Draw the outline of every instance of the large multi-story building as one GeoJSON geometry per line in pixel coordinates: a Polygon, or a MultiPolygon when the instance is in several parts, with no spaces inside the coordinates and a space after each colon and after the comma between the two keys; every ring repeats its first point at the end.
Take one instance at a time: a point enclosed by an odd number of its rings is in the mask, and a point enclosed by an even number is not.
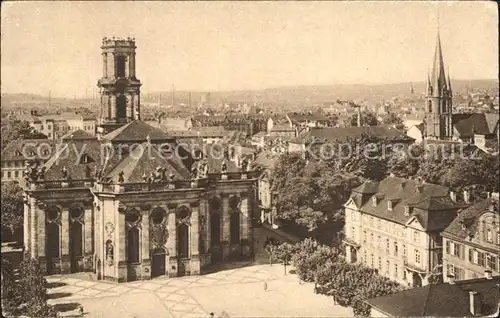
{"type": "Polygon", "coordinates": [[[420,286],[425,283],[431,275],[439,273],[442,262],[442,238],[439,233],[446,228],[455,217],[458,210],[462,206],[453,201],[449,194],[449,189],[443,186],[390,176],[379,182],[369,181],[353,190],[351,197],[345,205],[345,231],[346,257],[349,262],[361,262],[372,268],[378,269],[379,273],[402,284],[412,286],[420,286]]]}
{"type": "Polygon", "coordinates": [[[493,276],[500,276],[500,226],[499,203],[498,193],[494,193],[490,198],[482,200],[462,211],[458,215],[442,233],[444,249],[443,258],[444,277],[445,281],[470,279],[482,277],[486,271],[490,271],[493,276]]]}
{"type": "Polygon", "coordinates": [[[64,112],[62,113],[40,116],[35,113],[28,115],[16,115],[15,118],[19,120],[27,121],[34,130],[45,135],[49,139],[54,140],[62,137],[67,134],[78,130],[82,130],[92,135],[96,135],[96,119],[94,115],[88,114],[79,114],[72,112],[64,112]]]}
{"type": "MultiPolygon", "coordinates": [[[[163,276],[173,277],[181,275],[198,274],[209,264],[235,258],[249,258],[252,252],[252,221],[255,205],[256,180],[248,162],[235,155],[231,156],[226,148],[218,153],[210,151],[191,153],[166,133],[139,120],[140,113],[129,116],[133,105],[139,110],[138,103],[121,101],[121,97],[104,90],[103,97],[116,107],[103,113],[105,129],[120,127],[105,135],[89,136],[74,136],[61,141],[61,147],[42,165],[32,165],[25,170],[26,180],[24,206],[24,245],[29,255],[38,260],[43,271],[49,274],[88,271],[93,271],[98,278],[121,282],[163,276]]],[[[111,73],[109,56],[103,60],[106,72],[111,73]]],[[[138,96],[137,86],[133,86],[134,96],[138,96]]],[[[123,62],[115,56],[114,61],[123,62]]]]}
{"type": "Polygon", "coordinates": [[[26,139],[22,140],[15,140],[8,144],[2,152],[1,161],[1,182],[14,181],[24,185],[24,171],[28,162],[37,162],[40,164],[44,164],[52,156],[53,156],[56,150],[58,141],[51,139],[26,139]]]}

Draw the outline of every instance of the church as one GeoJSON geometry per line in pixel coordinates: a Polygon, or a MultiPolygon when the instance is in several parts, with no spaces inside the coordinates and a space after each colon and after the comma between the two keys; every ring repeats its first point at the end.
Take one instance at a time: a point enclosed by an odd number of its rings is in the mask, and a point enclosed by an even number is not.
{"type": "Polygon", "coordinates": [[[101,92],[100,125],[96,137],[79,130],[61,139],[51,156],[43,165],[35,162],[28,164],[24,173],[26,180],[24,191],[24,245],[29,255],[38,260],[43,271],[49,274],[70,273],[86,271],[95,273],[98,279],[120,282],[200,274],[210,264],[236,259],[248,259],[252,257],[253,236],[252,232],[253,212],[256,207],[256,177],[249,159],[244,158],[236,149],[223,144],[205,145],[184,145],[167,133],[141,121],[140,94],[141,83],[135,76],[135,39],[104,38],[101,46],[103,59],[103,77],[97,82],[101,92]]]}

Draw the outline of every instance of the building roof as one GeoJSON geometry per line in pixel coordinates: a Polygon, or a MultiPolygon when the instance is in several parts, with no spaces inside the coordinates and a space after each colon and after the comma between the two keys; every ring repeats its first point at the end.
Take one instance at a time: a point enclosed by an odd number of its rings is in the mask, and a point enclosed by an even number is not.
{"type": "Polygon", "coordinates": [[[491,213],[490,210],[491,208],[498,216],[499,203],[498,198],[491,198],[487,199],[484,199],[465,209],[460,212],[457,216],[443,232],[444,235],[448,234],[461,239],[467,239],[471,234],[475,234],[478,230],[479,220],[482,215],[486,213],[491,213]],[[496,209],[492,208],[496,205],[496,209]]]}
{"type": "Polygon", "coordinates": [[[351,196],[360,211],[377,217],[404,225],[412,218],[416,218],[425,230],[430,231],[441,230],[448,226],[456,214],[456,210],[464,206],[451,201],[448,195],[449,189],[443,186],[427,183],[423,183],[419,181],[390,176],[379,182],[369,181],[354,189],[351,196]],[[375,207],[372,201],[374,196],[378,199],[375,207]],[[405,215],[406,206],[410,207],[410,213],[405,215]],[[392,210],[388,209],[389,201],[392,201],[392,210]]]}
{"type": "Polygon", "coordinates": [[[495,114],[475,113],[466,118],[459,121],[454,124],[455,129],[459,132],[461,136],[471,136],[474,134],[479,134],[483,135],[494,134],[498,125],[499,119],[499,114],[495,114]]]}
{"type": "Polygon", "coordinates": [[[253,162],[254,166],[259,167],[261,167],[265,169],[272,169],[276,163],[279,157],[279,154],[275,154],[265,151],[259,153],[256,157],[255,161],[253,162]]]}
{"type": "Polygon", "coordinates": [[[328,121],[330,120],[326,117],[322,115],[316,114],[310,114],[312,113],[306,114],[297,113],[293,112],[295,113],[288,113],[287,115],[290,120],[293,124],[295,124],[307,121],[328,121]]]}
{"type": "Polygon", "coordinates": [[[390,316],[397,317],[468,317],[472,316],[470,309],[470,291],[477,292],[481,299],[481,311],[480,316],[486,316],[496,313],[499,307],[500,295],[500,276],[496,276],[491,279],[481,278],[459,281],[452,284],[447,283],[433,284],[406,290],[396,293],[384,296],[373,298],[366,301],[372,307],[390,316]]]}
{"type": "Polygon", "coordinates": [[[150,140],[159,142],[160,141],[172,140],[173,138],[158,128],[156,128],[140,120],[135,120],[103,136],[103,139],[108,140],[114,142],[146,142],[149,136],[150,140]]]}
{"type": "Polygon", "coordinates": [[[316,128],[302,134],[301,134],[291,141],[295,143],[324,142],[344,141],[353,138],[359,138],[363,136],[372,136],[381,139],[394,141],[411,142],[415,140],[402,132],[391,126],[364,126],[362,127],[344,127],[322,128],[316,128]]]}
{"type": "Polygon", "coordinates": [[[60,139],[65,140],[90,140],[97,139],[97,137],[92,135],[85,131],[80,129],[79,129],[65,135],[60,139]]]}
{"type": "Polygon", "coordinates": [[[287,124],[275,124],[271,130],[272,131],[292,131],[294,132],[295,130],[296,129],[287,124]]]}
{"type": "Polygon", "coordinates": [[[28,160],[32,159],[34,160],[49,159],[55,152],[56,147],[59,141],[50,139],[20,139],[10,142],[1,153],[1,161],[28,160]]]}
{"type": "Polygon", "coordinates": [[[110,170],[106,177],[115,182],[118,182],[120,173],[123,173],[124,183],[139,183],[144,182],[144,176],[149,177],[158,167],[166,169],[167,176],[173,176],[173,180],[189,180],[190,176],[190,172],[180,158],[173,153],[160,153],[159,149],[153,144],[144,143],[139,146],[131,153],[110,170]]]}

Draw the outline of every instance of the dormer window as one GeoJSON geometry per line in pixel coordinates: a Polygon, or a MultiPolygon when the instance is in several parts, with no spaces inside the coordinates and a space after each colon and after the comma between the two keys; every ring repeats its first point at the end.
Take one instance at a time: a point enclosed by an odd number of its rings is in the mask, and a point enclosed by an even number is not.
{"type": "Polygon", "coordinates": [[[15,152],[16,157],[17,156],[21,156],[21,152],[17,150],[15,152]]]}
{"type": "Polygon", "coordinates": [[[460,221],[461,228],[462,230],[466,230],[466,226],[464,221],[460,221]]]}
{"type": "Polygon", "coordinates": [[[378,197],[374,196],[372,198],[372,204],[375,208],[376,207],[378,202],[377,203],[377,198],[378,197]]]}
{"type": "Polygon", "coordinates": [[[88,154],[84,153],[84,155],[83,153],[80,159],[80,164],[86,164],[92,162],[92,159],[88,154]]]}
{"type": "Polygon", "coordinates": [[[411,207],[409,206],[405,206],[404,216],[405,214],[405,216],[409,216],[411,212],[411,207]]]}
{"type": "Polygon", "coordinates": [[[393,201],[389,200],[388,203],[388,210],[391,211],[393,210],[393,201]]]}
{"type": "Polygon", "coordinates": [[[489,228],[487,231],[487,236],[486,238],[488,242],[493,242],[493,234],[491,230],[489,228]]]}

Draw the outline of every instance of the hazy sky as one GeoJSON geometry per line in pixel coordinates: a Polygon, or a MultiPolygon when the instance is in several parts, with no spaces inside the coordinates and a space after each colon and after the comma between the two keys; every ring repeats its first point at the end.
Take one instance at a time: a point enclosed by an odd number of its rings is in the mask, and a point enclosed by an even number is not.
{"type": "Polygon", "coordinates": [[[75,2],[46,2],[3,2],[1,9],[1,88],[4,93],[25,92],[47,95],[50,89],[53,96],[84,96],[86,88],[90,96],[102,71],[101,41],[104,36],[134,36],[137,44],[137,76],[143,83],[143,92],[170,90],[172,83],[180,90],[208,90],[247,89],[294,85],[357,83],[392,83],[424,80],[431,64],[436,38],[438,12],[440,17],[440,27],[444,58],[453,79],[490,79],[498,77],[498,17],[496,5],[492,2],[346,2],[75,2]]]}

